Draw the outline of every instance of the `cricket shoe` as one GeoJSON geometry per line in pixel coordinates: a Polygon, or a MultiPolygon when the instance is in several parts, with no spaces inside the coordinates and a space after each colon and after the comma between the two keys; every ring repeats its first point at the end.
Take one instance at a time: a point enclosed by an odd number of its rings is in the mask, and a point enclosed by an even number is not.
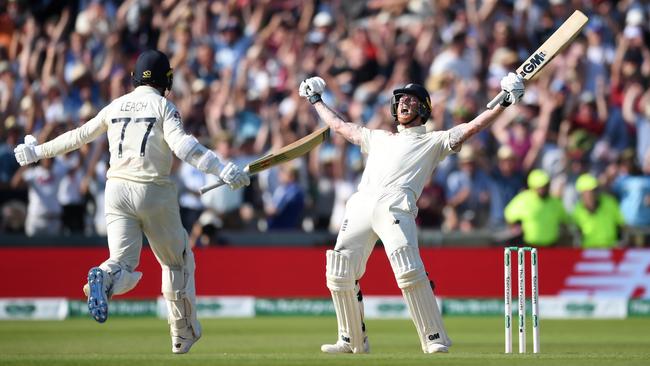
{"type": "Polygon", "coordinates": [[[438,343],[427,343],[425,353],[448,353],[449,351],[448,347],[446,345],[438,343]]]}
{"type": "Polygon", "coordinates": [[[97,322],[102,323],[106,321],[108,316],[108,299],[110,295],[112,284],[112,279],[109,274],[98,267],[92,267],[88,273],[88,294],[88,308],[91,315],[97,322]]]}
{"type": "MultiPolygon", "coordinates": [[[[330,353],[334,354],[339,353],[353,353],[352,349],[349,343],[343,341],[339,339],[335,344],[323,344],[321,347],[321,351],[325,353],[330,353]]],[[[370,353],[370,347],[368,337],[364,335],[363,348],[363,353],[370,353]]]]}
{"type": "Polygon", "coordinates": [[[172,352],[175,354],[184,354],[188,352],[195,342],[196,342],[200,339],[201,335],[195,336],[191,329],[188,327],[185,331],[177,332],[177,335],[172,335],[172,352]]]}

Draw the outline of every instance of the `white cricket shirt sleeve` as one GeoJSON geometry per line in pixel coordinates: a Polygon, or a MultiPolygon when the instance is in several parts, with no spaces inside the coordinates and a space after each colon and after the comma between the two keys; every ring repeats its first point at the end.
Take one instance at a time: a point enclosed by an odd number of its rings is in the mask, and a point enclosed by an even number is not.
{"type": "Polygon", "coordinates": [[[92,141],[107,131],[107,125],[105,121],[106,112],[106,108],[104,108],[92,119],[79,127],[62,134],[50,141],[40,145],[41,153],[41,158],[49,158],[75,150],[87,143],[92,141]]]}
{"type": "Polygon", "coordinates": [[[187,134],[183,127],[180,114],[174,104],[165,99],[162,108],[162,124],[164,139],[177,157],[179,146],[183,139],[187,134]]]}
{"type": "Polygon", "coordinates": [[[360,143],[361,152],[365,154],[369,154],[371,144],[370,144],[372,136],[373,130],[369,129],[365,127],[362,127],[361,132],[361,145],[360,143]]]}

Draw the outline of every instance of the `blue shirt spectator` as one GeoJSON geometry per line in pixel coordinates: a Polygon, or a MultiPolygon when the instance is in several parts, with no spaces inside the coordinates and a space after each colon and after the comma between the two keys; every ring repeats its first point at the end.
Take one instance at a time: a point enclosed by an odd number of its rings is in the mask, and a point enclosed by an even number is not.
{"type": "Polygon", "coordinates": [[[626,224],[636,227],[646,226],[650,226],[650,152],[646,157],[643,171],[644,175],[636,176],[629,175],[620,177],[613,183],[613,190],[620,199],[620,205],[626,224]]]}
{"type": "Polygon", "coordinates": [[[297,181],[297,172],[293,166],[283,166],[280,170],[280,185],[273,191],[270,207],[267,207],[268,221],[268,230],[295,229],[300,229],[304,206],[304,191],[297,181]]]}

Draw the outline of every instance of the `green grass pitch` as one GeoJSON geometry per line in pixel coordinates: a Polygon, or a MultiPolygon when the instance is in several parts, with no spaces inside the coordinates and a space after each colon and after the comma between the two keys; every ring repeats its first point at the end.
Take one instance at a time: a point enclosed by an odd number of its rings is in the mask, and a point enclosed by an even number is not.
{"type": "MultiPolygon", "coordinates": [[[[426,355],[421,352],[414,327],[409,320],[371,320],[367,322],[371,343],[371,355],[327,355],[320,352],[320,344],[335,341],[335,319],[331,317],[262,317],[247,319],[203,319],[202,323],[204,331],[203,337],[187,355],[171,355],[166,320],[151,318],[111,318],[104,324],[98,324],[90,319],[72,319],[59,322],[33,321],[0,321],[0,365],[157,365],[161,364],[204,365],[441,365],[650,365],[650,318],[632,318],[624,320],[542,320],[541,325],[541,354],[503,355],[503,323],[500,317],[469,317],[451,316],[444,319],[454,344],[449,354],[426,355]]],[[[532,351],[531,336],[529,331],[527,348],[532,351]]],[[[515,328],[513,349],[517,351],[515,328]]]]}

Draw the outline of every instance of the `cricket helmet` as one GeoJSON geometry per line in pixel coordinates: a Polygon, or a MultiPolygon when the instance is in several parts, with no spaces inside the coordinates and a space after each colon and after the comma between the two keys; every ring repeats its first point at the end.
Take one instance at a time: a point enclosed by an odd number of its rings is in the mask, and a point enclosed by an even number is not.
{"type": "Polygon", "coordinates": [[[393,95],[391,99],[391,113],[394,118],[397,119],[397,110],[400,97],[404,95],[410,95],[415,96],[419,100],[418,111],[418,115],[423,118],[423,123],[429,118],[432,110],[431,100],[428,91],[422,86],[418,84],[410,83],[403,88],[400,88],[393,90],[393,95]]]}
{"type": "Polygon", "coordinates": [[[166,90],[171,90],[173,79],[173,71],[170,66],[169,60],[165,54],[157,50],[150,49],[143,52],[139,55],[136,63],[134,72],[132,74],[132,81],[134,86],[148,85],[166,90]]]}

